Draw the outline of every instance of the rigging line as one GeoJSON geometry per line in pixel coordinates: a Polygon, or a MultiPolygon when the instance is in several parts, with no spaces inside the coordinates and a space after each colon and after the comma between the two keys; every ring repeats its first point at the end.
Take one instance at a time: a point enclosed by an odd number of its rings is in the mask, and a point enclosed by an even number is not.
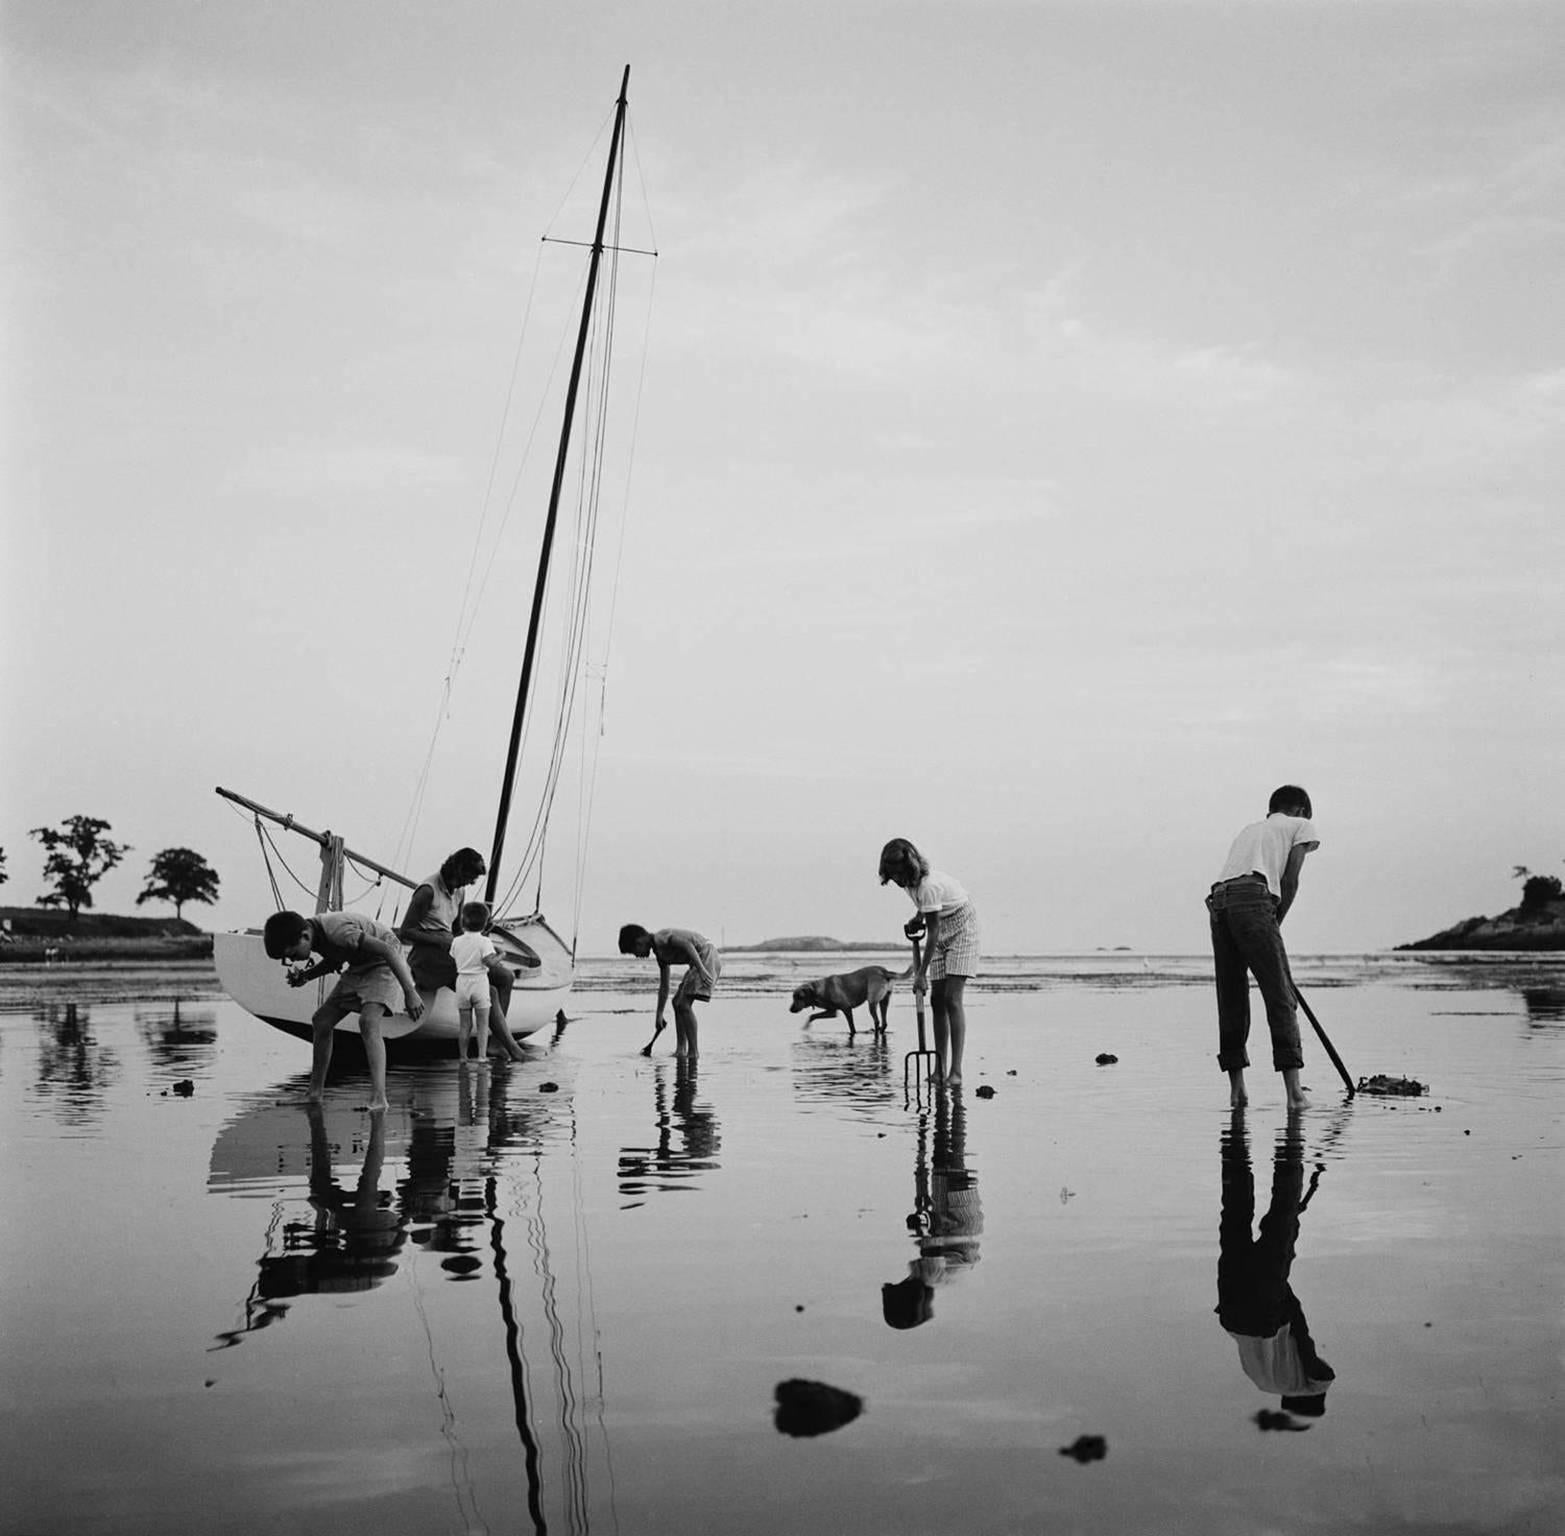
{"type": "Polygon", "coordinates": [[[464,1531],[471,1533],[479,1529],[487,1533],[491,1529],[480,1511],[467,1448],[456,1432],[457,1416],[450,1398],[445,1373],[438,1363],[431,1326],[421,1289],[411,1264],[402,1267],[413,1301],[413,1305],[426,1337],[426,1353],[441,1417],[440,1432],[449,1449],[449,1475],[464,1531]]]}
{"type": "Polygon", "coordinates": [[[658,252],[658,243],[652,217],[650,198],[647,192],[644,174],[639,156],[639,143],[634,134],[632,116],[627,110],[627,118],[625,128],[625,138],[630,142],[630,154],[636,166],[638,183],[641,191],[642,210],[646,219],[652,246],[651,256],[657,257],[658,252]]]}
{"type": "MultiPolygon", "coordinates": [[[[298,887],[313,898],[316,892],[316,886],[312,885],[301,879],[286,861],[270,832],[263,830],[264,839],[279,862],[298,887]]],[[[279,904],[281,907],[281,899],[279,894],[279,904]]]]}
{"type": "Polygon", "coordinates": [[[586,1482],[584,1471],[584,1446],[578,1421],[579,1407],[570,1364],[566,1357],[564,1329],[559,1314],[556,1279],[550,1255],[543,1209],[544,1191],[541,1174],[541,1156],[534,1159],[535,1217],[529,1228],[536,1233],[535,1263],[541,1284],[541,1297],[549,1332],[549,1345],[558,1383],[560,1423],[565,1454],[566,1506],[568,1524],[571,1530],[585,1532],[586,1482]]]}
{"type": "MultiPolygon", "coordinates": [[[[595,421],[591,452],[584,452],[578,466],[577,520],[564,656],[561,663],[561,686],[544,789],[524,853],[505,899],[510,900],[537,868],[541,904],[542,856],[574,711],[591,596],[591,583],[607,432],[607,409],[612,371],[612,342],[618,278],[618,261],[611,261],[598,343],[592,352],[592,365],[597,377],[596,387],[589,377],[589,411],[595,421]]],[[[552,582],[549,589],[549,611],[558,606],[552,582]]]]}
{"type": "Polygon", "coordinates": [[[263,862],[272,892],[275,910],[282,911],[284,906],[281,890],[273,870],[260,818],[257,815],[254,819],[256,832],[263,857],[263,862]]]}
{"type": "Polygon", "coordinates": [[[601,675],[598,728],[592,753],[592,767],[579,836],[576,907],[572,934],[579,934],[581,908],[583,897],[600,748],[604,732],[608,670],[608,658],[611,654],[628,516],[629,501],[639,434],[639,423],[645,384],[657,271],[654,262],[645,313],[640,366],[635,394],[619,528],[603,641],[605,659],[601,675]]]}
{"type": "MultiPolygon", "coordinates": [[[[508,491],[500,523],[496,531],[478,594],[472,606],[462,638],[463,651],[468,643],[492,575],[502,539],[519,499],[521,483],[531,459],[532,449],[546,412],[552,401],[552,390],[566,352],[570,337],[569,326],[560,331],[555,354],[548,374],[544,382],[520,460],[508,491]]],[[[583,270],[575,290],[575,297],[579,297],[585,288],[586,274],[583,270]]]]}

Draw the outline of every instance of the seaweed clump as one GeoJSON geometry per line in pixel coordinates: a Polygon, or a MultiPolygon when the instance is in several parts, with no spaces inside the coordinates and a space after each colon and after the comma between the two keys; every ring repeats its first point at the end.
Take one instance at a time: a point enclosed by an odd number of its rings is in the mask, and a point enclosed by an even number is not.
{"type": "Polygon", "coordinates": [[[1378,1074],[1367,1078],[1360,1078],[1356,1092],[1373,1095],[1386,1096],[1415,1097],[1429,1092],[1428,1086],[1415,1079],[1378,1074]]]}

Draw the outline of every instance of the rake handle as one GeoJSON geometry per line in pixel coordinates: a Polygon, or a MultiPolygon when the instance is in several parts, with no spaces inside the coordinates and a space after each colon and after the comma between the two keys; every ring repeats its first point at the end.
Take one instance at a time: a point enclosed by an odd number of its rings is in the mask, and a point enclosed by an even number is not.
{"type": "Polygon", "coordinates": [[[1333,1064],[1344,1082],[1349,1098],[1355,1096],[1356,1089],[1352,1079],[1333,1045],[1299,988],[1290,980],[1290,985],[1294,998],[1310,1022],[1333,1064]]]}

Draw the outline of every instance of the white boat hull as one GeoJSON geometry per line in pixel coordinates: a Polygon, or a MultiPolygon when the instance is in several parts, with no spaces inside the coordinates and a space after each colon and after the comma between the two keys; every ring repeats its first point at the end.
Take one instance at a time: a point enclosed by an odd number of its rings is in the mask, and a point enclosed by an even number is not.
{"type": "MultiPolygon", "coordinates": [[[[222,987],[237,1004],[262,1021],[300,1039],[312,1038],[311,1018],[337,981],[331,975],[299,987],[288,986],[285,966],[266,956],[260,931],[214,934],[214,959],[222,987]]],[[[538,967],[515,966],[516,979],[506,1020],[518,1039],[553,1024],[570,996],[574,967],[569,949],[540,916],[495,925],[491,934],[504,957],[523,956],[529,949],[541,960],[538,967]]],[[[423,990],[424,1012],[417,1022],[404,1013],[391,1016],[382,1028],[386,1039],[413,1046],[454,1049],[458,1031],[458,1013],[453,989],[423,990]]],[[[337,1025],[338,1033],[359,1034],[359,1015],[350,1013],[337,1025]]]]}

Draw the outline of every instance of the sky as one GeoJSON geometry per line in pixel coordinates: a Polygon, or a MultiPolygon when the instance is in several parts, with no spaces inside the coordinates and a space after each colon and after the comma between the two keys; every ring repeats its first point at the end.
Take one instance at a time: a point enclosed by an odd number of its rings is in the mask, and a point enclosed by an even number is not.
{"type": "MultiPolygon", "coordinates": [[[[496,445],[524,441],[555,355],[516,365],[574,295],[588,238],[620,71],[631,66],[624,245],[617,315],[622,341],[589,680],[596,758],[567,772],[574,829],[552,839],[542,907],[589,954],[611,953],[620,922],[693,927],[729,945],[794,933],[895,940],[909,903],[875,878],[880,845],[905,835],[971,890],[992,952],[1205,948],[1203,896],[1234,834],[1284,781],[1310,790],[1321,835],[1287,928],[1295,952],[1379,950],[1516,902],[1515,865],[1564,875],[1565,641],[1565,7],[1491,0],[1080,0],[414,3],[11,0],[2,7],[4,519],[0,677],[0,901],[26,906],[45,890],[35,827],[95,815],[132,849],[96,889],[96,911],[132,911],[159,849],[193,847],[220,872],[221,901],[185,914],[215,929],[257,925],[275,904],[252,823],[212,793],[223,784],[417,877],[462,843],[489,848],[543,511],[496,445]]],[[[313,887],[312,846],[282,833],[292,868],[313,887]]]]}

